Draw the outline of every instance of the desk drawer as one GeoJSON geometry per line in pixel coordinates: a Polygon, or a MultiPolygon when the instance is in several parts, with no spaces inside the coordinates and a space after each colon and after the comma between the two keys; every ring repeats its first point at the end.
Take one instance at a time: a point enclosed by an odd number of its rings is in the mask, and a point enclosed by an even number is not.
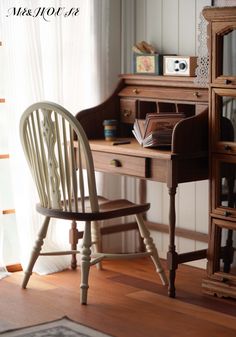
{"type": "Polygon", "coordinates": [[[133,86],[128,86],[121,90],[119,95],[124,97],[149,98],[167,100],[189,101],[198,102],[208,102],[208,92],[206,89],[198,88],[197,89],[193,88],[181,88],[181,90],[173,88],[169,88],[161,87],[157,88],[153,87],[133,86]]]}
{"type": "Polygon", "coordinates": [[[148,159],[140,157],[135,157],[124,155],[117,154],[107,153],[96,151],[92,151],[93,158],[94,162],[95,170],[102,171],[110,173],[127,175],[134,176],[142,178],[146,178],[148,175],[148,159]]]}

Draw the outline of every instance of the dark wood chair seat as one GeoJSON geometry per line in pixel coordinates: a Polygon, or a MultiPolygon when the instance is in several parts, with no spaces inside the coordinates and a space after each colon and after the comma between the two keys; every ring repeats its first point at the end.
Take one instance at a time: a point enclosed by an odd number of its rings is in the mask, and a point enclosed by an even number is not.
{"type": "MultiPolygon", "coordinates": [[[[89,197],[85,198],[85,212],[68,211],[57,209],[43,207],[39,204],[36,205],[36,209],[40,214],[54,218],[58,218],[62,219],[80,221],[96,221],[109,219],[119,217],[137,214],[143,213],[147,211],[150,207],[150,203],[140,204],[136,204],[126,199],[110,200],[100,196],[98,196],[99,212],[92,212],[89,197]]],[[[71,208],[75,209],[74,204],[71,208]]],[[[80,199],[78,199],[78,203],[80,203],[80,199]]]]}

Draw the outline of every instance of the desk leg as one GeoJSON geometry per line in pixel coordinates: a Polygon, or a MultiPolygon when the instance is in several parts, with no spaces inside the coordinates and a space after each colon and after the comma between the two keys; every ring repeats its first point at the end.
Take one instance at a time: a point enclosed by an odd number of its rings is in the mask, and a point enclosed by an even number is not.
{"type": "Polygon", "coordinates": [[[170,198],[169,219],[169,250],[167,254],[167,260],[169,272],[169,284],[168,293],[169,297],[175,297],[175,282],[176,270],[178,266],[178,255],[175,250],[175,226],[176,218],[175,207],[175,203],[176,187],[171,187],[168,189],[170,198]]]}
{"type": "MultiPolygon", "coordinates": [[[[139,182],[139,202],[142,204],[147,202],[147,185],[146,180],[142,179],[140,179],[139,182]]],[[[146,250],[143,240],[139,232],[139,249],[141,252],[145,252],[146,250]]],[[[147,220],[146,216],[146,212],[144,215],[143,213],[143,219],[146,220],[147,220]]]]}

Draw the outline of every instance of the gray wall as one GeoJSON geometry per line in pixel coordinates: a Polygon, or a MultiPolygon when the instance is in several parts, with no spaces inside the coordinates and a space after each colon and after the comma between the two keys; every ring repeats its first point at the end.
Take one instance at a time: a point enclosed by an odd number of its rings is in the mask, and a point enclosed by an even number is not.
{"type": "MultiPolygon", "coordinates": [[[[131,49],[133,44],[138,41],[145,40],[154,45],[160,53],[175,53],[181,55],[197,55],[198,43],[198,33],[199,15],[202,8],[211,4],[210,0],[123,0],[121,10],[122,14],[121,23],[121,30],[122,72],[130,72],[132,68],[132,54],[131,49]]],[[[208,229],[208,181],[183,184],[179,185],[176,198],[177,226],[201,232],[207,233],[208,229]]],[[[159,183],[148,182],[148,201],[151,201],[152,206],[148,216],[150,220],[167,224],[168,222],[168,212],[169,200],[166,185],[159,183]]],[[[181,238],[177,238],[176,243],[177,250],[180,252],[197,249],[201,249],[207,246],[203,243],[181,238]]],[[[158,245],[161,256],[165,257],[169,242],[168,243],[168,235],[152,232],[158,245]]],[[[205,267],[205,261],[198,261],[192,264],[202,267],[205,267]]]]}

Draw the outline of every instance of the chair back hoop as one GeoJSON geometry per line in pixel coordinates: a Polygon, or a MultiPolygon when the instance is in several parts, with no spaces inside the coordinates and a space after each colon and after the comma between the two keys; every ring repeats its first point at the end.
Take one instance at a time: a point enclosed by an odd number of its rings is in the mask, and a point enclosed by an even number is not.
{"type": "Polygon", "coordinates": [[[40,201],[42,207],[67,211],[85,212],[85,191],[87,186],[91,210],[93,212],[99,212],[95,179],[93,159],[87,137],[82,127],[77,119],[68,111],[60,105],[50,102],[39,102],[32,105],[26,109],[21,118],[20,125],[20,136],[25,155],[31,170],[32,175],[36,185],[40,201]],[[76,152],[75,145],[77,146],[76,152]]]}

